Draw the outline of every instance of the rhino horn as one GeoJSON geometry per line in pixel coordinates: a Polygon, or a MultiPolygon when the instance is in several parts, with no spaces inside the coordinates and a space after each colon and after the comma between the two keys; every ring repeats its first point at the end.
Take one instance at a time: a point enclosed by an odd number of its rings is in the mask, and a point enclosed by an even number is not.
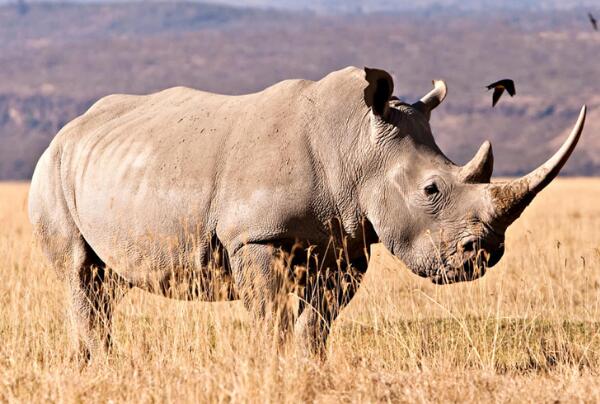
{"type": "Polygon", "coordinates": [[[493,172],[493,155],[491,143],[489,141],[485,141],[481,146],[475,156],[467,164],[460,168],[459,174],[459,178],[462,182],[469,183],[489,183],[493,172]]]}
{"type": "Polygon", "coordinates": [[[438,106],[445,98],[447,94],[447,88],[446,83],[442,80],[433,80],[433,84],[434,88],[417,102],[412,105],[416,109],[423,113],[429,121],[430,115],[432,110],[438,106]]]}
{"type": "Polygon", "coordinates": [[[546,162],[530,173],[518,179],[498,184],[492,184],[490,190],[494,208],[494,215],[496,219],[509,224],[516,220],[525,208],[542,189],[543,189],[555,178],[570,156],[578,142],[584,126],[586,114],[586,106],[584,105],[581,110],[575,126],[568,137],[558,151],[546,162]]]}

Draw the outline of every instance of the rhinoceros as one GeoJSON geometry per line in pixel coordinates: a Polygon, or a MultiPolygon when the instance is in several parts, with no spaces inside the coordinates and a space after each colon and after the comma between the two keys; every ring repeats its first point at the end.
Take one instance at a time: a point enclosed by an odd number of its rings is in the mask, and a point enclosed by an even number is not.
{"type": "Polygon", "coordinates": [[[80,351],[87,359],[110,347],[110,324],[115,305],[129,288],[136,287],[173,297],[206,300],[241,300],[257,319],[278,320],[280,335],[289,335],[296,344],[312,354],[323,351],[332,322],[357,291],[369,262],[369,246],[380,242],[416,274],[439,284],[474,280],[499,261],[504,251],[505,230],[516,220],[535,196],[555,178],[578,142],[587,112],[584,105],[574,128],[558,152],[533,172],[518,179],[492,183],[493,156],[490,142],[485,142],[470,162],[458,167],[437,147],[429,123],[430,114],[447,95],[446,83],[438,79],[429,93],[411,105],[393,96],[394,83],[390,73],[378,69],[350,67],[330,73],[319,81],[286,80],[257,93],[229,97],[179,86],[149,95],[110,95],[61,129],[37,163],[30,187],[29,214],[39,245],[69,289],[71,312],[80,351]],[[297,294],[300,302],[290,306],[284,297],[297,294]]]}

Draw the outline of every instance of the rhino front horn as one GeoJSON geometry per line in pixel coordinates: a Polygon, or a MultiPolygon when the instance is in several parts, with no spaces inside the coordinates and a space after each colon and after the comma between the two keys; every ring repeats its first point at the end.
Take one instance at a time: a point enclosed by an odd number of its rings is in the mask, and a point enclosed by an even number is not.
{"type": "Polygon", "coordinates": [[[586,106],[584,105],[581,110],[575,126],[568,137],[557,152],[546,162],[530,173],[518,179],[500,184],[492,184],[491,189],[491,195],[494,205],[495,217],[504,221],[508,224],[512,223],[522,212],[538,193],[548,185],[558,174],[570,156],[578,142],[584,126],[586,115],[586,106]]]}
{"type": "Polygon", "coordinates": [[[416,109],[423,113],[427,118],[429,120],[431,112],[434,109],[444,100],[447,94],[447,88],[446,83],[442,80],[434,80],[432,81],[434,88],[417,102],[411,105],[416,109]]]}

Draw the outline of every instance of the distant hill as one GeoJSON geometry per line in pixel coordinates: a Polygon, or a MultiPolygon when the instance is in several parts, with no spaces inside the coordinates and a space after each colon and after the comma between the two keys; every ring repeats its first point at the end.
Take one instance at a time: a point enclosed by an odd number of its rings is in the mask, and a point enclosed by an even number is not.
{"type": "Polygon", "coordinates": [[[437,10],[466,12],[471,11],[508,10],[548,10],[559,9],[563,10],[584,7],[593,7],[598,5],[597,0],[465,0],[428,0],[406,1],[367,0],[238,0],[217,0],[221,4],[267,7],[294,10],[310,10],[334,13],[345,12],[368,12],[389,11],[396,12],[422,10],[428,10],[433,11],[437,10]]]}
{"type": "MultiPolygon", "coordinates": [[[[396,12],[422,10],[467,11],[506,10],[561,10],[586,7],[594,7],[598,5],[597,0],[505,0],[501,1],[495,0],[428,0],[406,1],[370,0],[212,0],[210,3],[234,6],[268,8],[286,10],[308,10],[331,13],[346,13],[387,11],[396,12]]],[[[82,4],[121,3],[132,2],[132,0],[27,0],[26,3],[75,3],[82,4]]],[[[0,0],[0,4],[16,4],[19,0],[0,0]]],[[[161,0],[136,0],[140,3],[158,2],[161,0]]],[[[191,2],[205,2],[201,0],[195,1],[191,2]]],[[[178,1],[169,1],[173,3],[178,1]]]]}
{"type": "MultiPolygon", "coordinates": [[[[234,94],[256,91],[285,78],[319,79],[328,72],[349,65],[382,67],[394,74],[397,95],[412,101],[430,89],[431,78],[445,78],[450,88],[448,100],[434,113],[432,125],[441,148],[456,162],[465,162],[484,139],[493,139],[498,174],[519,174],[542,162],[553,150],[585,101],[591,108],[583,144],[565,170],[570,174],[600,175],[600,116],[597,82],[600,72],[596,56],[600,50],[600,33],[592,31],[583,9],[521,8],[519,12],[502,10],[491,13],[474,9],[463,12],[441,8],[394,13],[350,14],[291,10],[284,1],[278,10],[195,3],[112,3],[108,4],[30,3],[20,11],[13,3],[0,8],[0,179],[28,178],[41,152],[62,125],[85,110],[95,99],[110,93],[147,93],[178,84],[211,91],[234,94]],[[491,95],[483,87],[491,81],[511,76],[517,83],[517,97],[501,99],[498,108],[491,109],[491,95]]],[[[545,0],[530,0],[527,4],[539,6],[553,3],[545,0]]],[[[342,1],[321,2],[332,10],[342,1]]],[[[487,3],[467,0],[466,5],[487,3]]],[[[380,4],[374,0],[363,4],[380,4]]]]}

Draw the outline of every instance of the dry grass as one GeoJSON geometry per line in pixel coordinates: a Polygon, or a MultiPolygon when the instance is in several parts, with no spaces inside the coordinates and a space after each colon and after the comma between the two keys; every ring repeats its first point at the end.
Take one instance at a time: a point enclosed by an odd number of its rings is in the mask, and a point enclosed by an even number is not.
{"type": "Polygon", "coordinates": [[[248,317],[239,303],[206,304],[177,302],[135,291],[121,303],[115,321],[116,352],[105,362],[81,369],[71,359],[64,317],[65,289],[33,245],[26,216],[26,184],[2,184],[0,192],[0,401],[158,401],[327,402],[342,401],[543,401],[566,400],[599,401],[600,345],[600,180],[578,179],[557,181],[537,199],[520,220],[509,230],[507,252],[503,261],[480,281],[452,286],[435,286],[412,275],[380,247],[374,250],[374,262],[359,293],[334,326],[326,363],[301,360],[291,355],[277,355],[270,344],[251,327],[248,317]]]}

